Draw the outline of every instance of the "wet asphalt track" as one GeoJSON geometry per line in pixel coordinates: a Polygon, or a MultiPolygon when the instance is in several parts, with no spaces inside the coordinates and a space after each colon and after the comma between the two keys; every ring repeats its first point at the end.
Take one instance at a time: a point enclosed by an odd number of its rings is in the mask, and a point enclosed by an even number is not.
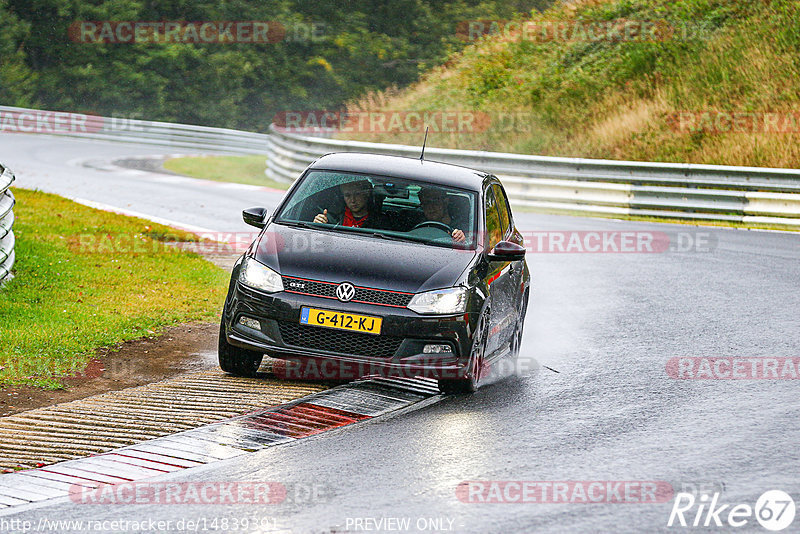
{"type": "MultiPolygon", "coordinates": [[[[537,361],[558,371],[527,372],[481,389],[475,395],[450,397],[389,419],[371,421],[217,464],[159,477],[171,481],[276,481],[292,489],[284,504],[210,506],[145,504],[96,506],[57,502],[3,516],[4,520],[74,519],[78,520],[153,519],[173,520],[206,518],[206,528],[219,519],[264,518],[260,527],[303,532],[361,531],[384,518],[409,518],[412,532],[426,519],[439,518],[439,525],[457,532],[505,532],[668,531],[697,530],[666,527],[672,504],[480,504],[460,502],[455,492],[459,482],[472,480],[585,481],[663,480],[678,489],[704,485],[721,490],[722,503],[753,503],[766,490],[783,489],[800,504],[800,400],[798,380],[676,380],[667,376],[666,363],[673,357],[800,357],[800,239],[797,235],[539,215],[517,212],[518,225],[525,230],[701,232],[709,237],[712,250],[647,254],[528,254],[533,287],[520,366],[532,369],[537,361]],[[301,498],[313,487],[319,497],[301,498]]],[[[260,204],[272,207],[281,194],[153,180],[141,175],[99,171],[63,163],[83,158],[110,158],[160,152],[150,147],[4,134],[0,139],[0,159],[17,173],[19,187],[34,187],[219,231],[247,231],[239,216],[242,208],[260,204]]],[[[741,531],[767,532],[751,520],[741,531]]],[[[799,519],[786,531],[800,531],[799,519]]]]}

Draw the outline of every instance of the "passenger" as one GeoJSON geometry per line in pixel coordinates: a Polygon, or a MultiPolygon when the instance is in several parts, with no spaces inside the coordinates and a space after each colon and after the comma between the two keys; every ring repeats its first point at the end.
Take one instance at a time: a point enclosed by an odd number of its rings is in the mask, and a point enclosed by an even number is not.
{"type": "Polygon", "coordinates": [[[445,192],[440,189],[431,187],[422,188],[419,194],[420,203],[423,210],[425,221],[431,221],[443,223],[452,229],[451,236],[455,242],[463,243],[466,237],[463,231],[455,227],[455,223],[448,210],[445,192]]]}

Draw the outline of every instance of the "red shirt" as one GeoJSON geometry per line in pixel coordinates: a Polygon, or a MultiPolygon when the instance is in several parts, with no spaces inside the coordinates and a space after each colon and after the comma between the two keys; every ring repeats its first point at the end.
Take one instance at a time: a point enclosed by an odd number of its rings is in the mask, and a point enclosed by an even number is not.
{"type": "Polygon", "coordinates": [[[354,217],[351,211],[348,206],[345,210],[343,221],[341,225],[348,227],[356,227],[360,228],[364,225],[370,215],[368,214],[358,219],[354,217]]]}

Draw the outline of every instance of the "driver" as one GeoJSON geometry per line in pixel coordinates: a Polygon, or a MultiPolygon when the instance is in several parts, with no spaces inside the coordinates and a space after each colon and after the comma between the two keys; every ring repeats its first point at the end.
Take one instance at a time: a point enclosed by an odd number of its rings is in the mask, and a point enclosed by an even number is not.
{"type": "Polygon", "coordinates": [[[426,221],[433,221],[442,223],[452,228],[451,236],[455,242],[463,243],[466,238],[463,231],[453,226],[454,222],[447,209],[446,196],[445,192],[440,189],[431,187],[425,187],[420,190],[419,196],[421,205],[426,221]]]}
{"type": "Polygon", "coordinates": [[[329,214],[327,209],[314,217],[313,222],[335,224],[350,227],[380,227],[379,215],[371,213],[372,203],[372,184],[367,180],[359,180],[342,184],[340,188],[345,205],[345,210],[340,219],[333,214],[329,214]]]}

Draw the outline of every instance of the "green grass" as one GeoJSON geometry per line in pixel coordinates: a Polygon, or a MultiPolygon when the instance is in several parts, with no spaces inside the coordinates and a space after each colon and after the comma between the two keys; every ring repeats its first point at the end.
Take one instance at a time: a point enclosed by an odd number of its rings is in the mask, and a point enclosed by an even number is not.
{"type": "MultiPolygon", "coordinates": [[[[662,40],[620,41],[560,40],[537,42],[531,39],[505,40],[490,36],[454,55],[445,66],[433,70],[418,83],[402,91],[390,90],[352,104],[349,111],[446,110],[480,111],[497,118],[499,113],[518,112],[523,118],[506,129],[495,124],[483,131],[431,134],[427,142],[431,146],[558,156],[796,168],[800,167],[800,133],[689,131],[676,128],[676,112],[750,112],[790,114],[800,112],[800,93],[796,90],[800,72],[800,4],[795,0],[740,1],[736,0],[576,0],[532,17],[541,24],[556,21],[659,21],[676,32],[662,40]]],[[[378,133],[340,136],[372,141],[418,144],[420,135],[415,133],[378,133]]]]}
{"type": "Polygon", "coordinates": [[[92,209],[54,195],[15,188],[17,203],[15,208],[16,262],[14,268],[15,277],[0,291],[0,386],[24,384],[53,388],[60,387],[58,378],[81,372],[96,349],[151,335],[169,325],[198,320],[217,320],[227,289],[228,274],[194,253],[177,250],[163,242],[195,240],[193,235],[143,220],[92,209]]]}
{"type": "Polygon", "coordinates": [[[265,156],[207,156],[205,157],[189,157],[168,159],[164,164],[164,168],[172,172],[196,178],[226,182],[231,182],[269,187],[277,189],[286,190],[290,184],[279,182],[269,179],[265,175],[265,156]]]}

